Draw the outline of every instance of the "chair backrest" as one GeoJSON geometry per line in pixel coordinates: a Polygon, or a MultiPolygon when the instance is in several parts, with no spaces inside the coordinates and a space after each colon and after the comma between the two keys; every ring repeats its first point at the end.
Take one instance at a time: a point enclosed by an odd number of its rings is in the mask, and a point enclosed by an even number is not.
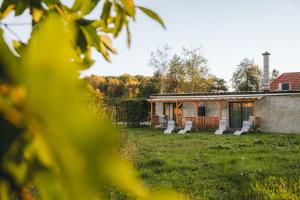
{"type": "Polygon", "coordinates": [[[245,132],[249,131],[249,130],[251,126],[251,122],[249,121],[243,121],[243,124],[242,131],[246,131],[245,132]]]}
{"type": "Polygon", "coordinates": [[[219,130],[226,130],[227,126],[227,120],[223,119],[221,120],[220,121],[219,126],[219,130]]]}
{"type": "Polygon", "coordinates": [[[254,121],[254,117],[253,116],[249,116],[249,121],[251,124],[252,127],[254,121]]]}
{"type": "Polygon", "coordinates": [[[175,121],[171,120],[168,121],[167,129],[174,129],[175,125],[175,121]]]}
{"type": "Polygon", "coordinates": [[[192,123],[193,125],[192,121],[186,121],[185,124],[185,129],[190,130],[192,129],[192,123]]]}

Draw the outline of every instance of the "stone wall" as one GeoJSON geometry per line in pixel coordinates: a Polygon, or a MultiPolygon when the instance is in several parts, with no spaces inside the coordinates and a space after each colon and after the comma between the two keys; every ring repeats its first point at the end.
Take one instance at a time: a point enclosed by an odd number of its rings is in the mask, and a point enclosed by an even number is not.
{"type": "Polygon", "coordinates": [[[285,133],[300,133],[300,96],[291,95],[289,96],[267,96],[257,101],[256,110],[256,116],[260,118],[260,130],[264,132],[285,133]]]}

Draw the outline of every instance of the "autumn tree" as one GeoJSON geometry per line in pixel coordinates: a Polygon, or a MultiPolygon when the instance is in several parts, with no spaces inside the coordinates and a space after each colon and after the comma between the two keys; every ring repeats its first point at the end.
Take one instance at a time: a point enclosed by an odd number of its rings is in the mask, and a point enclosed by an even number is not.
{"type": "Polygon", "coordinates": [[[238,66],[233,74],[231,79],[233,88],[237,91],[258,91],[261,89],[262,71],[258,65],[254,63],[254,59],[244,58],[238,66]]]}

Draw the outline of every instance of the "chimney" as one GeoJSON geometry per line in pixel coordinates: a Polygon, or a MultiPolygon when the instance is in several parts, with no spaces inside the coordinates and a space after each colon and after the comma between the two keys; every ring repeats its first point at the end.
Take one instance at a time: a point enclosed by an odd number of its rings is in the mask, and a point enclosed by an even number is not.
{"type": "Polygon", "coordinates": [[[269,91],[270,89],[270,85],[269,70],[269,56],[272,55],[268,52],[266,52],[262,54],[264,58],[264,65],[263,80],[262,89],[265,91],[269,91]]]}

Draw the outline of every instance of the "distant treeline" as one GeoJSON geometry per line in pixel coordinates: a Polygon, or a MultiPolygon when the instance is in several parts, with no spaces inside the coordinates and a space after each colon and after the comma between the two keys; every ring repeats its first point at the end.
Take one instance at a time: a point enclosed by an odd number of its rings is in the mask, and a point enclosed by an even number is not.
{"type": "MultiPolygon", "coordinates": [[[[163,78],[156,74],[153,76],[144,76],[138,75],[134,76],[126,74],[119,76],[104,76],[92,75],[84,78],[95,90],[99,90],[103,94],[104,98],[114,99],[115,98],[120,98],[124,99],[133,98],[146,98],[153,94],[157,94],[161,92],[163,84],[165,85],[163,93],[180,92],[178,93],[190,92],[190,84],[194,83],[187,81],[179,83],[169,75],[163,78]]],[[[204,78],[201,80],[197,81],[200,87],[197,91],[200,92],[225,91],[227,91],[227,88],[225,80],[218,78],[214,76],[210,76],[206,79],[204,78]]]]}

